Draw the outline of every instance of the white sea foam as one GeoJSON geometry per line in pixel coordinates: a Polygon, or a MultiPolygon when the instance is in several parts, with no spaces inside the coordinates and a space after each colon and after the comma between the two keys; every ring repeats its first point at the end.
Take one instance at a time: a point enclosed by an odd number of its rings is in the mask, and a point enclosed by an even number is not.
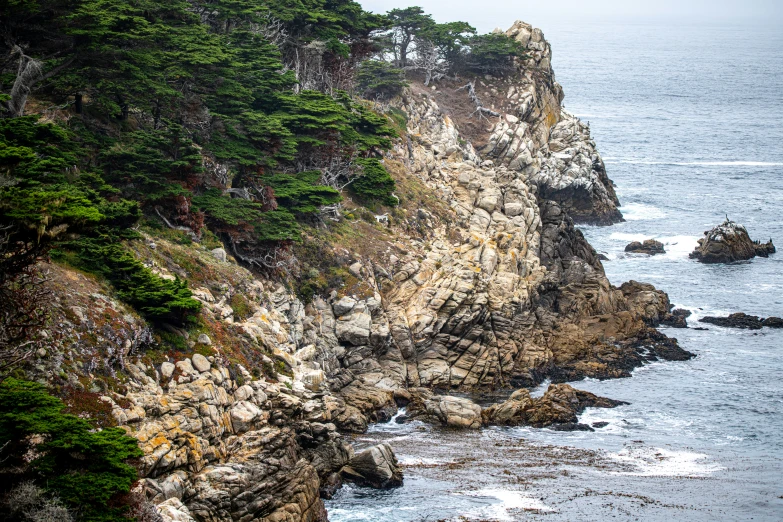
{"type": "Polygon", "coordinates": [[[501,489],[483,489],[476,491],[469,491],[461,492],[462,495],[477,497],[491,497],[500,501],[500,503],[485,507],[480,512],[468,514],[468,516],[475,515],[483,519],[499,520],[506,521],[518,520],[518,517],[508,511],[513,510],[523,510],[549,512],[555,511],[538,499],[527,496],[520,492],[501,489]]]}
{"type": "Polygon", "coordinates": [[[783,163],[779,162],[745,161],[703,161],[685,162],[663,161],[658,161],[635,159],[624,159],[605,157],[604,160],[606,164],[628,164],[651,165],[674,166],[694,166],[717,167],[778,167],[783,166],[783,163]]]}
{"type": "Polygon", "coordinates": [[[446,460],[422,457],[416,457],[398,456],[398,461],[401,465],[412,466],[428,466],[443,465],[452,463],[454,462],[450,460],[446,460]]]}
{"type": "Polygon", "coordinates": [[[622,475],[645,476],[692,477],[701,477],[725,469],[717,464],[707,462],[709,456],[705,454],[686,451],[675,451],[659,448],[637,445],[627,447],[617,453],[608,455],[619,462],[633,466],[637,470],[631,471],[615,472],[622,475]]]}
{"type": "Polygon", "coordinates": [[[662,219],[667,216],[663,210],[653,206],[641,203],[630,203],[620,207],[623,217],[628,221],[636,221],[662,219]]]}

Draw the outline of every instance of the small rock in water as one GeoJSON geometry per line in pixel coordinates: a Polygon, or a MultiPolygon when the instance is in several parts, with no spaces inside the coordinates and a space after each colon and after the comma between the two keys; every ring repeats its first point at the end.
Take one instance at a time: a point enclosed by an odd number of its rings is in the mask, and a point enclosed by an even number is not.
{"type": "Polygon", "coordinates": [[[778,317],[761,318],[757,316],[750,315],[741,312],[732,314],[727,317],[714,317],[710,316],[700,319],[700,322],[712,324],[722,327],[757,330],[762,329],[762,327],[779,328],[783,328],[783,319],[778,317]]]}
{"type": "Polygon", "coordinates": [[[625,252],[630,253],[637,253],[651,255],[662,254],[666,253],[662,243],[653,239],[649,239],[642,242],[635,241],[629,244],[625,247],[625,252]]]}
{"type": "Polygon", "coordinates": [[[701,322],[723,327],[734,328],[757,330],[763,328],[763,320],[757,316],[753,316],[740,312],[732,314],[727,317],[714,317],[710,316],[700,319],[701,322]]]}
{"type": "Polygon", "coordinates": [[[783,318],[775,317],[769,317],[763,321],[763,326],[773,328],[783,328],[783,318]]]}
{"type": "Polygon", "coordinates": [[[610,424],[609,423],[609,422],[604,421],[601,421],[597,422],[593,422],[592,425],[593,428],[603,428],[610,424]]]}

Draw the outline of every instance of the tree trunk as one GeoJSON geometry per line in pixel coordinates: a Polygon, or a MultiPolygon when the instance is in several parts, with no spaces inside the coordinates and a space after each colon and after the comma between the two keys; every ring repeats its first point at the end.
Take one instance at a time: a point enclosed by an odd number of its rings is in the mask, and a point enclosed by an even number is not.
{"type": "Polygon", "coordinates": [[[20,48],[16,46],[16,51],[19,55],[19,64],[16,78],[11,90],[10,97],[7,106],[10,112],[13,117],[19,117],[23,115],[28,96],[32,88],[42,77],[41,64],[36,60],[30,57],[26,56],[20,48]]]}
{"type": "Polygon", "coordinates": [[[15,46],[12,54],[19,54],[19,64],[17,72],[17,76],[12,87],[10,95],[10,100],[6,103],[6,107],[13,117],[18,117],[23,115],[28,97],[34,86],[39,82],[47,79],[57,74],[63,69],[71,64],[75,60],[75,55],[62,64],[45,74],[43,73],[41,62],[29,56],[25,55],[21,47],[15,46]]]}

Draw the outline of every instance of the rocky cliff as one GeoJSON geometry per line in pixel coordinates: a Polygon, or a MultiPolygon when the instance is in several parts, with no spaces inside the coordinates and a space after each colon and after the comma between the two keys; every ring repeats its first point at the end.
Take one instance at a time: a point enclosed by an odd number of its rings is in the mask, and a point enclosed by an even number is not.
{"type": "MultiPolygon", "coordinates": [[[[142,487],[168,520],[315,521],[327,518],[321,500],[364,465],[346,466],[355,455],[340,432],[363,432],[369,423],[388,420],[400,404],[417,403],[430,416],[476,428],[482,424],[481,409],[418,388],[467,391],[529,387],[541,382],[628,376],[633,368],[656,358],[680,360],[691,356],[652,328],[670,315],[668,296],[649,285],[634,282],[612,287],[596,253],[573,223],[607,224],[621,220],[617,199],[587,126],[561,108],[563,95],[551,69],[551,50],[540,31],[518,21],[508,33],[527,47],[528,55],[511,78],[477,78],[476,90],[501,116],[479,121],[456,102],[465,93],[414,86],[397,105],[407,121],[407,133],[384,161],[400,187],[401,205],[392,215],[376,216],[372,223],[342,222],[343,237],[332,233],[322,246],[343,262],[352,282],[340,291],[304,302],[290,292],[287,280],[264,279],[240,266],[223,251],[151,237],[135,246],[138,257],[165,277],[186,277],[205,308],[198,336],[172,329],[184,349],[163,354],[145,350],[146,325],[90,278],[61,267],[53,268],[58,287],[57,351],[39,355],[35,371],[45,378],[66,373],[74,384],[93,388],[111,408],[115,420],[138,439],[145,454],[141,465],[142,487]],[[109,372],[114,376],[98,383],[95,376],[109,372]]],[[[389,463],[390,484],[400,479],[389,463]]],[[[391,462],[386,448],[376,452],[391,462]]]]}

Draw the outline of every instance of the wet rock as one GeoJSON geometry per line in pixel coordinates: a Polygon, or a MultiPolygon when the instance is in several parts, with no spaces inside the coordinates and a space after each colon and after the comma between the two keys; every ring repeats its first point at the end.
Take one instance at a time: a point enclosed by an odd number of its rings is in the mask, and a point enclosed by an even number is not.
{"type": "Polygon", "coordinates": [[[554,424],[548,427],[553,430],[556,431],[587,431],[592,432],[595,430],[590,426],[583,423],[564,423],[560,424],[554,424]]]}
{"type": "Polygon", "coordinates": [[[700,322],[711,324],[722,327],[744,329],[759,330],[763,327],[778,328],[783,328],[783,319],[776,317],[763,318],[739,312],[725,317],[716,317],[710,316],[700,319],[700,322]]]}
{"type": "Polygon", "coordinates": [[[597,421],[599,422],[594,422],[590,425],[594,428],[598,428],[597,429],[603,428],[609,425],[609,422],[603,421],[597,421]]]}
{"type": "Polygon", "coordinates": [[[693,314],[689,311],[684,309],[674,309],[671,313],[666,315],[661,321],[660,324],[666,326],[677,328],[687,328],[687,317],[693,314]]]}
{"type": "Polygon", "coordinates": [[[773,328],[783,328],[783,318],[775,317],[770,317],[763,320],[763,326],[773,328]]]}
{"type": "Polygon", "coordinates": [[[776,250],[771,240],[764,244],[751,240],[745,227],[727,219],[724,223],[706,232],[704,238],[699,239],[697,248],[688,256],[704,263],[728,263],[752,259],[757,256],[767,257],[776,250]]]}
{"type": "Polygon", "coordinates": [[[555,427],[559,429],[569,431],[586,429],[592,431],[591,427],[578,423],[577,415],[589,407],[613,408],[628,403],[597,396],[588,392],[575,389],[567,384],[554,384],[549,386],[545,394],[538,398],[531,398],[527,390],[520,390],[503,403],[491,406],[482,412],[485,425],[509,425],[513,426],[526,425],[537,427],[555,427]]]}
{"type": "Polygon", "coordinates": [[[634,253],[652,255],[662,254],[666,253],[664,247],[663,243],[653,239],[649,239],[642,242],[635,241],[629,244],[625,247],[625,253],[634,253]]]}
{"type": "Polygon", "coordinates": [[[701,322],[723,327],[745,329],[758,330],[763,327],[763,320],[757,316],[753,316],[740,312],[731,314],[727,317],[718,317],[708,316],[698,320],[701,322]]]}
{"type": "Polygon", "coordinates": [[[368,449],[355,456],[342,470],[342,474],[345,479],[356,483],[361,486],[367,486],[378,489],[384,489],[402,486],[403,482],[402,471],[392,450],[388,444],[384,443],[368,449]]]}

